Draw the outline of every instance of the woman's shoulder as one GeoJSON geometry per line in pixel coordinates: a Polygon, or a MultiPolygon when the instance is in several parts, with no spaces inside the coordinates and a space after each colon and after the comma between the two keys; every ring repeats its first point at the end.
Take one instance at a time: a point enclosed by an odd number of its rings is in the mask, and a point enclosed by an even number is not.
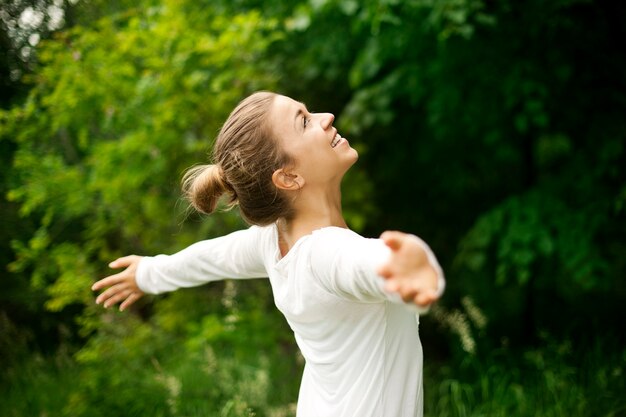
{"type": "Polygon", "coordinates": [[[252,235],[254,240],[260,245],[272,247],[276,245],[277,239],[277,230],[275,224],[272,224],[264,226],[252,225],[247,228],[245,233],[252,235]]]}
{"type": "Polygon", "coordinates": [[[315,231],[311,234],[311,246],[314,251],[322,254],[326,253],[341,254],[353,253],[355,252],[376,250],[377,251],[385,246],[381,239],[364,237],[351,229],[331,226],[322,228],[315,231]]]}
{"type": "Polygon", "coordinates": [[[354,231],[348,228],[333,226],[328,226],[316,230],[312,232],[311,236],[317,240],[336,239],[360,240],[367,239],[354,231]]]}
{"type": "Polygon", "coordinates": [[[276,225],[274,224],[270,224],[268,225],[263,226],[257,225],[250,225],[247,230],[248,230],[253,233],[256,233],[266,235],[274,233],[276,229],[276,225]]]}

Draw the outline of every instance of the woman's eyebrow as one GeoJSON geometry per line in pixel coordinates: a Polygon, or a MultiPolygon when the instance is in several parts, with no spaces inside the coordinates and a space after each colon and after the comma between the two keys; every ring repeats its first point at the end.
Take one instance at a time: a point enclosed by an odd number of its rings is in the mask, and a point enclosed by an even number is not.
{"type": "Polygon", "coordinates": [[[303,111],[302,109],[298,109],[294,118],[294,128],[297,132],[299,130],[297,126],[297,121],[299,117],[299,116],[303,115],[303,111]]]}
{"type": "Polygon", "coordinates": [[[294,129],[299,130],[297,126],[297,122],[298,118],[299,117],[304,115],[304,111],[308,110],[307,109],[305,104],[301,102],[297,102],[300,106],[297,111],[294,118],[294,129]]]}

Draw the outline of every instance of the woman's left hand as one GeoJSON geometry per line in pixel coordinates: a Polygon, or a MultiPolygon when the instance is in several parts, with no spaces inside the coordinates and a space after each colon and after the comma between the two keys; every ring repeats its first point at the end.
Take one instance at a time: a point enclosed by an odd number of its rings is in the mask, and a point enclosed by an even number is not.
{"type": "Polygon", "coordinates": [[[377,272],[386,280],[385,287],[387,291],[398,293],[405,302],[412,302],[421,307],[427,307],[439,298],[438,286],[439,282],[439,277],[437,272],[430,263],[424,247],[416,236],[396,231],[386,231],[380,237],[391,250],[391,255],[388,261],[380,267],[377,272]]]}

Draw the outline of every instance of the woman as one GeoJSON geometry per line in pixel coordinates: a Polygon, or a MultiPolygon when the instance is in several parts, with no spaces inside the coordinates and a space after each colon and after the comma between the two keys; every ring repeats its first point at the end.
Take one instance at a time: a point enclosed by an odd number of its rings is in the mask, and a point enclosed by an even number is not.
{"type": "Polygon", "coordinates": [[[213,212],[221,195],[227,194],[231,205],[238,204],[242,215],[252,227],[218,238],[199,242],[171,256],[141,257],[128,255],[109,264],[113,268],[126,268],[123,272],[104,278],[92,286],[94,290],[107,289],[95,299],[106,307],[119,303],[122,311],[146,293],[161,293],[225,278],[246,278],[269,277],[277,307],[286,317],[306,362],[301,384],[297,410],[297,416],[391,416],[422,416],[422,355],[416,311],[423,311],[442,294],[444,284],[442,272],[431,250],[418,237],[398,232],[384,232],[379,239],[366,239],[349,230],[342,215],[340,186],[343,175],[357,160],[358,154],[333,126],[334,116],[327,113],[311,114],[304,105],[287,97],[267,92],[258,92],[243,100],[231,114],[221,130],[214,147],[214,164],[193,168],[183,178],[183,187],[194,208],[207,214],[213,212]]]}

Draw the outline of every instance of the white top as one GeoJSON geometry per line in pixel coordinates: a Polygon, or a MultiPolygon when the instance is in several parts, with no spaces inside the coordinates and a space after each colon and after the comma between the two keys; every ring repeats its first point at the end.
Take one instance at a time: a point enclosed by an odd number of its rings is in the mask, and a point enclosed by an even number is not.
{"type": "MultiPolygon", "coordinates": [[[[396,295],[387,293],[383,290],[383,279],[374,272],[389,257],[390,249],[379,239],[366,239],[347,229],[328,226],[298,240],[285,257],[280,257],[277,228],[273,226],[253,227],[221,237],[196,243],[172,256],[143,257],[136,273],[138,286],[145,292],[154,294],[227,278],[235,279],[269,277],[277,307],[286,316],[306,363],[301,384],[297,410],[298,417],[407,417],[422,416],[422,350],[418,332],[418,315],[396,295]]],[[[420,240],[440,278],[439,292],[443,292],[444,282],[440,267],[428,246],[420,240]]]]}

